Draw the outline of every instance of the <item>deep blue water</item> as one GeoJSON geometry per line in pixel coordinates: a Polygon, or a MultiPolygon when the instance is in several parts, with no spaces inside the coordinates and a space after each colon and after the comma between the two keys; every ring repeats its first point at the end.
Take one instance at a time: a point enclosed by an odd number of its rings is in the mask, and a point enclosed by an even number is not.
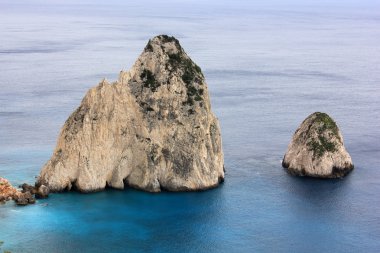
{"type": "Polygon", "coordinates": [[[129,69],[150,38],[161,33],[176,36],[190,56],[203,68],[209,87],[213,109],[221,123],[227,174],[225,183],[216,189],[204,192],[151,194],[128,189],[121,191],[111,190],[87,195],[76,193],[54,194],[46,200],[40,200],[34,205],[19,208],[10,202],[0,207],[0,241],[5,241],[2,249],[14,252],[380,252],[380,246],[380,5],[379,1],[297,1],[293,0],[247,1],[174,1],[98,1],[10,1],[0,0],[0,174],[16,185],[25,182],[33,183],[36,175],[52,153],[60,128],[68,116],[79,104],[87,89],[95,85],[104,77],[115,80],[120,69],[129,69]],[[321,180],[291,177],[282,170],[280,162],[293,133],[304,118],[314,111],[327,112],[336,120],[344,136],[346,146],[357,168],[344,180],[321,180]]]}

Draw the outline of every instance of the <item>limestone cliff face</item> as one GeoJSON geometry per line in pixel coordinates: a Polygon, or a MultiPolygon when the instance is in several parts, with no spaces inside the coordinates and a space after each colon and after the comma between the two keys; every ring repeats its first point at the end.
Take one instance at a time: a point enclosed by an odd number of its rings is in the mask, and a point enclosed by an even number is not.
{"type": "Polygon", "coordinates": [[[189,58],[175,38],[162,35],[151,39],[134,65],[128,72],[121,72],[118,81],[111,84],[104,80],[97,86],[89,90],[78,109],[70,116],[62,128],[54,154],[42,169],[39,179],[39,184],[46,184],[53,191],[69,190],[73,188],[86,192],[102,190],[107,186],[120,189],[129,186],[152,192],[158,192],[162,190],[177,191],[199,190],[217,186],[224,178],[222,145],[219,122],[212,112],[206,83],[200,68],[189,58]]]}
{"type": "Polygon", "coordinates": [[[350,156],[344,146],[342,135],[335,122],[325,113],[316,112],[307,117],[296,131],[284,157],[282,164],[291,174],[302,176],[306,176],[326,178],[337,178],[342,177],[349,173],[354,167],[350,156]]]}

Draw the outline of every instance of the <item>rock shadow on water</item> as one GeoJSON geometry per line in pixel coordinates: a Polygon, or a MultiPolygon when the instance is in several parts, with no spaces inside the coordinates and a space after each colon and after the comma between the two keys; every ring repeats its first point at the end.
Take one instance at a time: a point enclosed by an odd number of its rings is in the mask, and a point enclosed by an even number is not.
{"type": "Polygon", "coordinates": [[[354,176],[355,172],[355,171],[348,175],[343,179],[331,179],[307,177],[295,177],[288,173],[285,182],[288,186],[289,193],[297,198],[289,198],[289,200],[297,202],[306,203],[308,204],[301,205],[294,203],[289,204],[292,207],[296,207],[296,212],[300,211],[299,207],[305,208],[308,207],[323,213],[324,215],[329,214],[334,219],[339,212],[339,215],[344,214],[347,202],[346,201],[352,184],[350,179],[354,176]]]}
{"type": "Polygon", "coordinates": [[[343,249],[350,249],[349,245],[341,245],[342,238],[342,234],[346,236],[352,232],[354,228],[353,222],[357,219],[355,194],[352,194],[355,183],[354,178],[357,171],[352,171],[354,172],[343,179],[326,179],[307,177],[295,177],[289,174],[284,176],[284,185],[286,204],[282,210],[285,219],[281,221],[283,227],[291,227],[290,231],[287,228],[288,237],[291,238],[291,244],[286,244],[288,248],[287,252],[294,250],[296,246],[299,252],[304,252],[310,249],[310,245],[321,244],[320,248],[327,252],[333,248],[339,247],[343,249]]]}

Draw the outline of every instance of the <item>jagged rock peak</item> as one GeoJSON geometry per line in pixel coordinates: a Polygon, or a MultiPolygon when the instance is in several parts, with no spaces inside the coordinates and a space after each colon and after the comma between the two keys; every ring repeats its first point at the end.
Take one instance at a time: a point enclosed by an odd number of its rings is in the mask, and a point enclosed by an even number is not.
{"type": "Polygon", "coordinates": [[[144,52],[153,52],[158,50],[162,50],[166,53],[173,53],[173,49],[177,52],[183,52],[183,50],[179,42],[175,37],[166,35],[159,35],[149,40],[145,48],[144,47],[144,52]]]}
{"type": "Polygon", "coordinates": [[[178,191],[199,190],[217,186],[224,179],[223,156],[219,124],[217,119],[212,112],[206,82],[200,69],[188,56],[175,38],[164,35],[160,35],[151,39],[130,70],[120,72],[119,80],[111,84],[104,80],[96,87],[89,90],[77,110],[68,118],[61,131],[56,148],[51,158],[41,171],[39,183],[47,185],[53,191],[75,188],[83,192],[102,190],[107,186],[117,188],[130,186],[148,191],[157,192],[163,190],[178,191]]]}
{"type": "Polygon", "coordinates": [[[315,112],[305,119],[296,131],[284,157],[282,164],[291,174],[302,176],[306,176],[326,178],[338,178],[347,175],[354,167],[350,156],[344,146],[342,135],[336,123],[327,113],[315,112]]]}

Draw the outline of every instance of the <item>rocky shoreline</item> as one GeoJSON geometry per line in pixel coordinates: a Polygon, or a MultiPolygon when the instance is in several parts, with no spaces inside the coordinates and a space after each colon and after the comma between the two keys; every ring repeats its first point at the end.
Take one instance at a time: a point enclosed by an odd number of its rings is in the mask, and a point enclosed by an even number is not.
{"type": "Polygon", "coordinates": [[[13,200],[18,205],[22,206],[35,203],[37,199],[47,198],[50,192],[48,187],[44,185],[38,185],[32,186],[25,183],[19,186],[22,189],[18,189],[11,184],[7,179],[0,177],[0,204],[4,204],[7,201],[13,200]]]}

